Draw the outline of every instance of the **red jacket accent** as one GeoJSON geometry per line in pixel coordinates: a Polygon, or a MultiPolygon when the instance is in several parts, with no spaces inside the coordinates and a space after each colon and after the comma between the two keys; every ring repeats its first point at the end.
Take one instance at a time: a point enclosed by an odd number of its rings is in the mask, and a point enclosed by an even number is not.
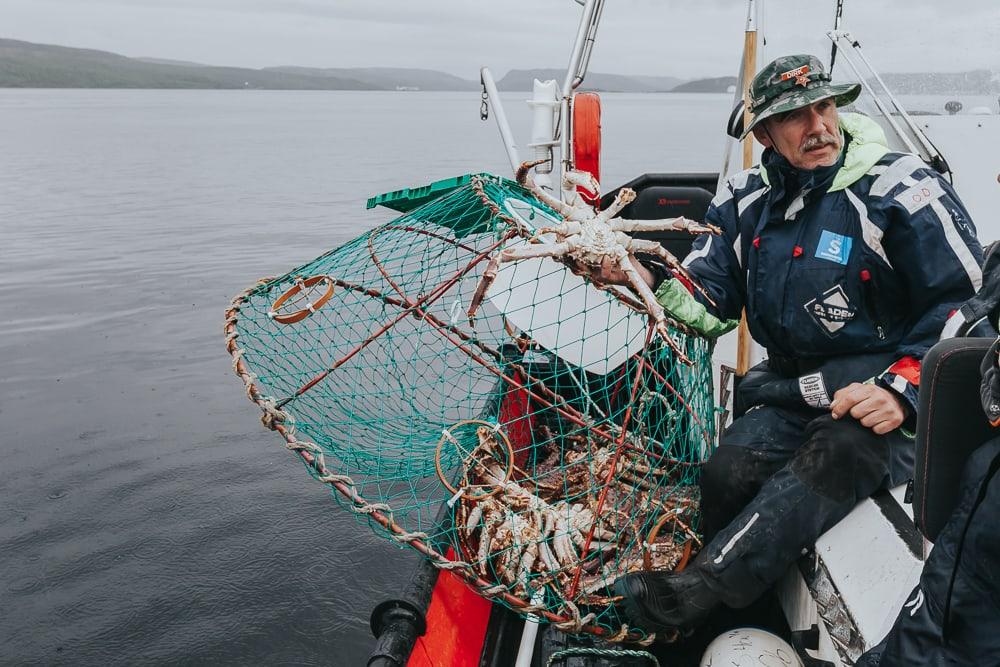
{"type": "Polygon", "coordinates": [[[908,356],[902,358],[887,369],[888,371],[904,378],[913,386],[919,386],[920,378],[920,370],[921,368],[920,361],[912,357],[908,356]]]}
{"type": "Polygon", "coordinates": [[[678,273],[673,273],[674,277],[693,295],[695,293],[695,289],[693,283],[689,279],[682,275],[678,273]]]}

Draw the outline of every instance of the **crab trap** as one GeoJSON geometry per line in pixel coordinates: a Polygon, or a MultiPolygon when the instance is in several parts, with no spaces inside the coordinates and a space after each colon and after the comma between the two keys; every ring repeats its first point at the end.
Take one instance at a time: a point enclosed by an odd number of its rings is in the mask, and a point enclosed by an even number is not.
{"type": "Polygon", "coordinates": [[[709,341],[670,319],[668,346],[641,302],[626,288],[599,289],[550,256],[501,263],[488,289],[479,290],[485,269],[500,250],[543,241],[532,232],[564,220],[513,181],[486,175],[465,178],[446,193],[280,277],[264,280],[234,299],[226,320],[227,345],[248,395],[262,410],[264,424],[280,433],[314,478],[330,485],[339,504],[397,543],[408,545],[461,578],[482,595],[522,613],[532,613],[570,632],[588,632],[620,642],[643,639],[642,629],[627,628],[615,605],[613,582],[630,571],[681,569],[699,547],[697,474],[716,440],[709,341]],[[478,289],[482,302],[469,316],[478,289]]]}

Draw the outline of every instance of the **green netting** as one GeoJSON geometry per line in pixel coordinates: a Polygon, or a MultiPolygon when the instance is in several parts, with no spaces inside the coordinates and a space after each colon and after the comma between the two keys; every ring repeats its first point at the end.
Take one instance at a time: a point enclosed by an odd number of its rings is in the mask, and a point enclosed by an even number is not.
{"type": "Polygon", "coordinates": [[[672,332],[692,364],[684,365],[650,329],[647,318],[627,291],[601,291],[549,258],[505,264],[473,321],[466,314],[488,259],[500,248],[523,242],[512,230],[553,222],[553,214],[512,181],[477,175],[470,182],[280,277],[264,281],[235,299],[226,328],[234,365],[247,384],[248,395],[262,407],[266,424],[280,431],[314,476],[334,486],[338,502],[367,520],[375,530],[415,549],[467,580],[480,593],[524,613],[534,612],[568,630],[626,638],[610,586],[624,573],[645,568],[671,569],[683,564],[697,548],[697,473],[715,441],[709,343],[678,323],[672,332]]]}

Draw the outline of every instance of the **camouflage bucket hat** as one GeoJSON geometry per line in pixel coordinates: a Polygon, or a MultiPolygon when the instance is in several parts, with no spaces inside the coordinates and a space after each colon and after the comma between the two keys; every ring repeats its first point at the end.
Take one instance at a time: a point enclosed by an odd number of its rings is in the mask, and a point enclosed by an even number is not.
{"type": "Polygon", "coordinates": [[[822,99],[833,97],[837,107],[849,104],[857,98],[862,90],[860,84],[832,84],[830,75],[826,73],[822,62],[814,56],[804,54],[780,57],[763,68],[754,78],[750,87],[750,112],[754,116],[740,138],[744,139],[758,123],[771,116],[806,106],[822,99]]]}

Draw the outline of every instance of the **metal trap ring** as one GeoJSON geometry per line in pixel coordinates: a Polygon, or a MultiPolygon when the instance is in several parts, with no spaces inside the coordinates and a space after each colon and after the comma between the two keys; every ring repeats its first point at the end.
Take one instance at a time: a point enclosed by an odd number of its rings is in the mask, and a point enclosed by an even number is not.
{"type": "Polygon", "coordinates": [[[501,484],[487,492],[468,495],[469,499],[475,502],[492,496],[500,492],[504,484],[510,480],[513,474],[514,466],[514,449],[507,435],[499,429],[499,425],[480,420],[470,420],[462,420],[454,424],[449,428],[442,429],[442,435],[436,446],[435,455],[435,466],[438,477],[444,486],[455,496],[466,493],[471,489],[490,486],[482,484],[476,485],[471,483],[468,477],[470,466],[476,459],[477,454],[482,454],[480,445],[476,445],[467,455],[462,451],[458,440],[451,434],[451,430],[467,425],[477,425],[486,427],[498,435],[498,439],[502,444],[506,454],[506,460],[505,473],[501,484]],[[461,488],[457,488],[450,482],[445,474],[441,463],[444,445],[445,441],[451,441],[463,456],[463,484],[461,488]]]}
{"type": "MultiPolygon", "coordinates": [[[[645,547],[642,554],[643,562],[643,569],[646,571],[652,571],[652,562],[649,550],[651,549],[658,535],[661,530],[669,520],[676,517],[676,511],[670,510],[663,514],[658,520],[650,531],[645,541],[645,547]]],[[[672,571],[678,573],[683,571],[687,565],[692,553],[693,547],[693,540],[688,539],[684,545],[682,554],[680,559],[672,571]]]]}
{"type": "Polygon", "coordinates": [[[268,315],[271,319],[281,324],[291,324],[296,323],[315,313],[321,307],[328,302],[334,293],[335,283],[333,279],[326,275],[318,275],[303,279],[300,275],[295,278],[295,284],[280,296],[274,303],[268,315]],[[302,293],[306,298],[306,308],[288,313],[279,314],[279,309],[291,299],[302,293]],[[314,303],[308,300],[309,295],[306,291],[325,282],[326,290],[314,303]]]}

